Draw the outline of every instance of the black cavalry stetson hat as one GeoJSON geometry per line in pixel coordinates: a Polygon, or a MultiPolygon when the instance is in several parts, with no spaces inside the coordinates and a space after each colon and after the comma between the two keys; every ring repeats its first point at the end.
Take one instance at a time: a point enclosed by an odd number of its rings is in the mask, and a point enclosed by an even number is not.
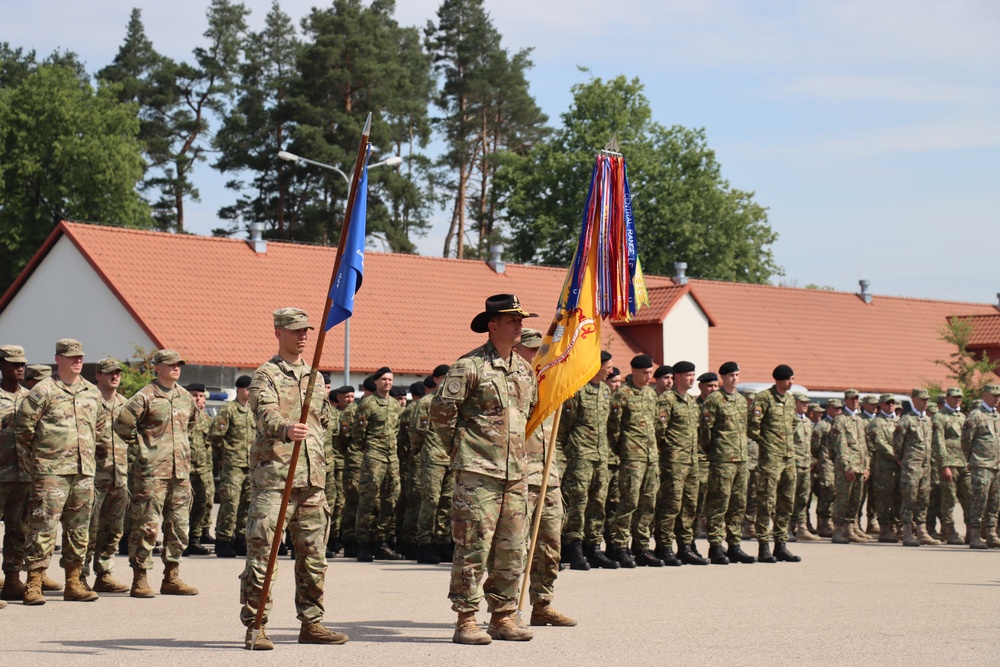
{"type": "Polygon", "coordinates": [[[489,320],[496,315],[506,313],[513,313],[521,315],[523,317],[537,317],[537,314],[528,312],[521,307],[517,297],[511,294],[501,294],[488,297],[485,302],[485,310],[474,317],[470,325],[472,331],[478,333],[487,333],[489,320]]]}

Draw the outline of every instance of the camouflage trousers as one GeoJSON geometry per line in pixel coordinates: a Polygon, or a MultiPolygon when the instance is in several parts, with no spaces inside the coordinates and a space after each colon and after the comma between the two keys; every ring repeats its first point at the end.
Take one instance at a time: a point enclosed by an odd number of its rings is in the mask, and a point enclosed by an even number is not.
{"type": "Polygon", "coordinates": [[[996,528],[998,520],[998,512],[1000,512],[1000,475],[996,469],[973,467],[969,469],[969,514],[966,518],[966,522],[969,527],[977,529],[983,524],[984,518],[988,528],[996,528]]]}
{"type": "Polygon", "coordinates": [[[900,509],[900,522],[905,523],[925,524],[927,520],[927,512],[929,501],[931,467],[927,464],[922,465],[909,463],[901,465],[900,480],[900,486],[902,502],[900,509]]]}
{"type": "Polygon", "coordinates": [[[119,543],[123,535],[123,521],[131,503],[127,485],[116,486],[113,480],[95,480],[94,504],[90,521],[88,545],[84,568],[84,575],[89,576],[91,572],[91,562],[93,562],[93,572],[98,575],[113,572],[114,557],[117,552],[119,543]]]}
{"type": "MultiPolygon", "coordinates": [[[[319,623],[324,615],[324,588],[327,565],[325,553],[330,512],[324,489],[317,487],[298,487],[292,489],[287,508],[286,527],[290,534],[295,556],[294,568],[296,616],[301,623],[319,623]]],[[[260,604],[261,592],[276,528],[283,490],[263,490],[252,488],[246,525],[247,553],[244,570],[240,575],[240,620],[247,628],[253,624],[260,604]]],[[[271,610],[279,561],[276,559],[263,619],[265,625],[271,610]]]]}
{"type": "Polygon", "coordinates": [[[864,478],[863,473],[856,473],[853,482],[848,482],[842,467],[838,465],[835,469],[835,496],[833,516],[834,522],[838,524],[848,523],[855,524],[861,505],[861,501],[864,478]]]}
{"type": "Polygon", "coordinates": [[[220,478],[220,506],[216,521],[216,538],[221,541],[230,541],[244,537],[247,512],[249,504],[250,480],[248,469],[234,466],[224,466],[221,471],[220,478]]]}
{"type": "Polygon", "coordinates": [[[4,572],[19,572],[24,568],[25,562],[26,534],[26,516],[30,484],[23,482],[2,482],[0,486],[0,515],[2,515],[4,526],[3,549],[3,561],[2,568],[4,572]]]}
{"type": "Polygon", "coordinates": [[[747,462],[713,462],[709,464],[708,494],[706,500],[706,511],[709,541],[712,546],[721,545],[724,540],[730,545],[739,545],[741,541],[741,528],[746,504],[748,484],[747,462]]]}
{"type": "Polygon", "coordinates": [[[900,510],[902,501],[899,482],[900,466],[895,460],[887,457],[877,456],[872,465],[871,476],[874,505],[878,520],[881,525],[894,525],[899,522],[900,510]]]}
{"type": "Polygon", "coordinates": [[[874,516],[876,516],[876,512],[874,496],[874,477],[870,475],[864,487],[863,497],[862,502],[865,508],[865,513],[870,523],[874,516]]]}
{"type": "Polygon", "coordinates": [[[954,513],[956,501],[960,504],[964,515],[968,516],[969,508],[969,477],[966,467],[951,466],[952,479],[941,481],[941,505],[940,515],[942,523],[955,524],[954,513]]]}
{"type": "Polygon", "coordinates": [[[339,536],[344,505],[343,476],[343,460],[332,458],[333,465],[327,468],[325,493],[329,509],[331,513],[330,528],[330,535],[339,536]]]}
{"type": "Polygon", "coordinates": [[[346,462],[342,478],[344,498],[343,508],[341,513],[340,532],[341,539],[346,542],[356,542],[356,527],[360,469],[346,462]]]}
{"type": "Polygon", "coordinates": [[[131,566],[148,570],[152,568],[152,552],[162,524],[163,540],[162,563],[179,563],[184,549],[188,546],[190,509],[193,495],[190,480],[174,478],[169,479],[135,478],[131,503],[132,528],[129,537],[129,561],[131,566]]]}
{"type": "Polygon", "coordinates": [[[523,574],[526,552],[525,538],[527,519],[527,484],[525,479],[507,480],[462,470],[454,472],[454,486],[452,524],[452,536],[455,546],[448,597],[455,612],[476,612],[485,594],[489,613],[513,612],[517,610],[520,580],[523,574]],[[484,584],[483,578],[489,572],[484,584]]]}
{"type": "Polygon", "coordinates": [[[797,472],[794,458],[771,460],[762,458],[757,468],[757,508],[755,524],[756,537],[759,543],[767,543],[772,540],[776,543],[784,543],[788,541],[790,520],[794,509],[797,472]]]}
{"type": "Polygon", "coordinates": [[[62,567],[72,564],[83,564],[87,550],[91,512],[94,498],[94,477],[89,475],[45,475],[34,478],[30,487],[27,512],[25,554],[26,570],[47,570],[54,550],[56,527],[62,525],[62,555],[60,561],[62,567]]]}
{"type": "Polygon", "coordinates": [[[397,511],[397,531],[402,541],[416,544],[417,529],[421,502],[421,471],[414,466],[411,470],[409,483],[401,490],[401,498],[406,498],[400,502],[404,511],[397,511]]]}
{"type": "MultiPolygon", "coordinates": [[[[533,605],[540,601],[550,602],[554,595],[554,583],[558,575],[561,552],[561,534],[563,519],[563,509],[562,494],[559,487],[550,487],[546,489],[537,539],[532,561],[529,578],[529,601],[533,605]]],[[[529,485],[528,490],[527,505],[529,521],[525,521],[525,548],[530,547],[531,532],[541,490],[540,486],[529,485]]]]}
{"type": "Polygon", "coordinates": [[[389,462],[376,460],[366,455],[361,467],[355,533],[358,544],[383,542],[393,533],[395,508],[400,492],[398,462],[395,458],[389,462]]]}
{"type": "Polygon", "coordinates": [[[655,507],[659,481],[658,464],[639,460],[623,460],[619,466],[619,495],[618,508],[614,519],[612,542],[615,547],[628,547],[630,536],[634,546],[649,547],[651,525],[655,515],[655,507]]]}
{"type": "Polygon", "coordinates": [[[612,541],[614,519],[617,513],[620,495],[618,476],[619,463],[608,463],[608,491],[605,503],[605,518],[604,535],[605,541],[609,546],[612,541]]]}
{"type": "Polygon", "coordinates": [[[420,490],[421,494],[416,533],[417,545],[428,546],[435,544],[445,544],[450,541],[450,527],[452,503],[454,488],[454,475],[447,465],[427,464],[421,472],[420,490]]]}
{"type": "Polygon", "coordinates": [[[699,471],[697,462],[693,464],[668,463],[660,469],[660,481],[655,510],[655,537],[657,546],[672,546],[676,537],[678,547],[694,543],[695,536],[693,528],[696,514],[699,483],[699,471]]]}
{"type": "Polygon", "coordinates": [[[836,496],[836,486],[835,475],[832,468],[818,468],[813,485],[817,499],[817,507],[816,511],[818,519],[828,519],[833,517],[833,508],[836,496]]]}
{"type": "Polygon", "coordinates": [[[206,469],[192,470],[190,476],[192,487],[193,498],[189,524],[192,536],[199,539],[202,535],[209,532],[211,527],[211,512],[214,504],[215,486],[213,471],[210,467],[206,469]]]}
{"type": "Polygon", "coordinates": [[[796,480],[794,506],[792,518],[793,523],[798,524],[804,524],[808,523],[809,517],[809,509],[811,502],[812,493],[811,478],[811,471],[807,468],[796,468],[796,480]]]}
{"type": "Polygon", "coordinates": [[[744,511],[744,520],[755,525],[757,513],[757,491],[758,471],[757,467],[751,468],[748,467],[747,478],[746,505],[744,511]]]}
{"type": "Polygon", "coordinates": [[[561,484],[565,514],[562,539],[568,544],[577,541],[584,541],[588,544],[600,545],[605,523],[605,509],[609,487],[609,474],[606,462],[588,460],[574,457],[568,460],[561,484]]]}
{"type": "Polygon", "coordinates": [[[698,500],[696,508],[695,525],[700,521],[704,520],[707,528],[707,503],[709,470],[709,461],[703,460],[699,457],[698,468],[698,480],[699,484],[698,493],[698,500]]]}

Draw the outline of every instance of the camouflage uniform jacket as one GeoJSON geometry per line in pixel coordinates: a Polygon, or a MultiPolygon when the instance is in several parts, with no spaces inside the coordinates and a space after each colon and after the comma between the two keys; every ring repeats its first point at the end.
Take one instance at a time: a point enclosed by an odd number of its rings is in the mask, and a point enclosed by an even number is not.
{"type": "Polygon", "coordinates": [[[389,463],[397,452],[397,438],[401,408],[397,400],[389,396],[382,398],[375,393],[362,400],[355,413],[352,429],[352,439],[365,456],[373,460],[389,463]]]}
{"type": "Polygon", "coordinates": [[[131,444],[120,437],[113,429],[113,423],[127,402],[124,397],[116,392],[110,401],[102,400],[102,408],[105,413],[105,425],[98,437],[95,455],[96,470],[95,481],[112,482],[113,487],[121,487],[126,485],[128,468],[128,448],[131,444]]]}
{"type": "Polygon", "coordinates": [[[14,419],[14,433],[22,479],[31,479],[45,475],[94,475],[96,471],[95,454],[98,435],[104,428],[106,419],[102,405],[102,398],[96,386],[81,377],[71,387],[53,376],[40,381],[22,401],[14,419]]]}
{"type": "Polygon", "coordinates": [[[191,453],[191,470],[196,471],[206,471],[213,469],[213,459],[211,449],[208,444],[208,437],[212,424],[212,419],[204,410],[198,410],[197,418],[189,434],[191,453]]]}
{"type": "Polygon", "coordinates": [[[833,462],[830,450],[829,434],[832,428],[833,420],[829,415],[825,415],[822,419],[814,425],[811,436],[811,452],[813,457],[816,461],[816,470],[821,476],[834,474],[833,462]]]}
{"type": "Polygon", "coordinates": [[[897,423],[894,418],[880,414],[874,419],[869,421],[866,426],[866,437],[868,444],[868,449],[872,454],[873,460],[877,460],[898,462],[892,443],[894,433],[897,423]]]}
{"type": "Polygon", "coordinates": [[[397,451],[401,466],[409,465],[414,460],[410,442],[410,431],[412,428],[413,416],[417,401],[411,401],[403,408],[399,414],[399,422],[397,434],[397,451]]]}
{"type": "Polygon", "coordinates": [[[214,419],[208,437],[208,441],[212,448],[220,450],[222,467],[248,469],[250,449],[256,437],[256,428],[253,414],[250,409],[249,400],[247,405],[240,405],[238,401],[234,400],[223,405],[214,419]]]}
{"type": "Polygon", "coordinates": [[[19,385],[15,392],[10,392],[0,389],[0,483],[24,481],[30,481],[26,478],[22,480],[13,428],[14,417],[22,402],[29,392],[19,385]]]}
{"type": "Polygon", "coordinates": [[[564,402],[560,419],[558,442],[568,458],[599,462],[608,462],[611,453],[608,441],[608,425],[610,410],[611,390],[604,382],[586,384],[569,399],[564,402]]]}
{"type": "Polygon", "coordinates": [[[757,393],[749,409],[748,426],[748,438],[757,442],[759,446],[759,465],[766,467],[772,460],[780,463],[790,461],[795,455],[795,447],[794,436],[796,415],[795,410],[795,401],[791,394],[780,395],[773,385],[768,390],[757,393]]]}
{"type": "Polygon", "coordinates": [[[442,444],[436,432],[432,427],[430,420],[430,410],[434,395],[428,393],[417,402],[410,430],[411,451],[416,461],[422,460],[424,450],[427,449],[427,460],[433,465],[450,465],[449,454],[442,444]]]}
{"type": "Polygon", "coordinates": [[[345,461],[345,469],[356,469],[360,467],[363,453],[353,440],[352,435],[352,429],[354,418],[359,402],[353,402],[341,411],[338,417],[337,433],[334,437],[334,448],[345,461]]]}
{"type": "Polygon", "coordinates": [[[526,361],[516,353],[502,359],[491,341],[482,346],[468,353],[453,364],[434,397],[430,409],[430,421],[444,447],[450,453],[452,470],[473,472],[488,476],[510,480],[523,479],[527,474],[527,457],[525,442],[527,421],[538,400],[538,387],[534,372],[526,361]]]}
{"type": "Polygon", "coordinates": [[[796,415],[793,436],[795,454],[796,468],[800,470],[807,470],[811,468],[812,459],[811,452],[811,437],[813,430],[813,424],[804,413],[803,415],[796,415]]]}
{"type": "Polygon", "coordinates": [[[972,468],[983,468],[997,470],[1000,466],[1000,416],[997,411],[989,408],[984,404],[968,415],[962,430],[962,448],[968,462],[968,466],[972,468]]]}
{"type": "Polygon", "coordinates": [[[657,440],[661,464],[697,465],[699,417],[701,412],[696,398],[670,389],[660,396],[657,403],[658,418],[656,426],[657,440]]]}
{"type": "Polygon", "coordinates": [[[893,434],[893,448],[897,460],[903,465],[910,464],[919,467],[931,465],[933,427],[931,419],[926,413],[922,415],[912,411],[899,420],[893,434]]]}
{"type": "Polygon", "coordinates": [[[700,437],[710,462],[748,462],[747,438],[747,404],[745,399],[738,391],[731,394],[721,389],[710,394],[703,404],[699,432],[700,437]]]}
{"type": "MultiPolygon", "coordinates": [[[[251,448],[249,460],[253,487],[260,490],[280,490],[284,488],[295,443],[286,438],[287,427],[298,422],[303,410],[303,403],[312,369],[305,362],[293,366],[276,355],[256,369],[251,379],[249,406],[257,422],[257,436],[251,448]]],[[[311,396],[306,422],[308,434],[302,444],[294,473],[293,488],[326,487],[326,462],[324,448],[324,434],[326,427],[323,405],[326,401],[322,390],[314,391],[311,396]]]]}
{"type": "Polygon", "coordinates": [[[132,396],[114,421],[114,431],[125,440],[136,438],[139,449],[132,465],[132,472],[138,479],[189,479],[191,456],[189,434],[196,422],[198,411],[190,394],[178,384],[168,391],[154,381],[149,383],[132,396]]]}
{"type": "Polygon", "coordinates": [[[324,412],[326,412],[328,421],[328,427],[324,433],[324,450],[328,468],[330,467],[330,463],[336,461],[340,463],[338,467],[342,469],[343,457],[336,447],[336,439],[339,432],[340,416],[341,410],[328,402],[324,405],[324,412]]]}
{"type": "Polygon", "coordinates": [[[629,378],[611,397],[608,425],[609,446],[619,457],[621,461],[643,461],[654,464],[658,463],[658,453],[656,437],[656,426],[658,422],[657,403],[658,397],[654,389],[648,385],[639,390],[629,378]]]}
{"type": "Polygon", "coordinates": [[[830,451],[835,466],[839,466],[841,470],[845,472],[849,470],[859,474],[864,473],[869,467],[867,442],[863,420],[856,414],[848,414],[846,407],[843,412],[834,419],[829,433],[830,451]]]}
{"type": "MultiPolygon", "coordinates": [[[[527,482],[529,486],[540,487],[547,448],[553,433],[554,414],[546,418],[533,432],[527,439],[525,444],[527,455],[527,482]]],[[[550,466],[547,488],[558,488],[560,483],[558,467],[554,460],[550,466]]]]}
{"type": "Polygon", "coordinates": [[[946,406],[933,417],[933,444],[938,464],[942,469],[946,467],[965,467],[967,463],[961,442],[962,430],[966,417],[960,410],[951,410],[946,406]]]}

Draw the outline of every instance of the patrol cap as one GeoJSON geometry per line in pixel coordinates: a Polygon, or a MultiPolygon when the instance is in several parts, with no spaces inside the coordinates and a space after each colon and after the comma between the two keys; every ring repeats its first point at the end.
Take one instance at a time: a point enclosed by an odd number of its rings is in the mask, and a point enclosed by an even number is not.
{"type": "Polygon", "coordinates": [[[600,355],[601,363],[604,364],[612,359],[612,355],[606,350],[602,350],[600,355]]]}
{"type": "Polygon", "coordinates": [[[23,347],[15,345],[4,345],[0,347],[0,358],[9,363],[19,364],[22,363],[26,365],[27,361],[23,347]]]}
{"type": "Polygon", "coordinates": [[[426,394],[426,388],[423,381],[418,381],[409,385],[409,391],[411,395],[414,399],[422,397],[426,394]]]}
{"type": "Polygon", "coordinates": [[[525,347],[532,349],[536,349],[540,347],[542,343],[542,333],[536,329],[528,328],[522,328],[520,344],[525,347]]]}
{"type": "Polygon", "coordinates": [[[733,361],[727,361],[720,366],[718,373],[720,376],[729,374],[740,371],[740,369],[737,363],[733,361]]]}
{"type": "Polygon", "coordinates": [[[896,400],[893,394],[889,393],[882,393],[878,398],[879,403],[895,403],[896,400]]]}
{"type": "Polygon", "coordinates": [[[476,315],[470,323],[471,330],[476,333],[488,333],[488,322],[495,316],[507,313],[518,314],[525,318],[534,317],[539,315],[527,311],[522,308],[516,295],[510,294],[499,294],[491,296],[486,299],[484,311],[476,315]]]}
{"type": "Polygon", "coordinates": [[[809,399],[805,393],[801,392],[792,392],[792,396],[796,401],[808,403],[809,399]]]}
{"type": "Polygon", "coordinates": [[[250,386],[252,378],[247,375],[241,375],[236,379],[235,384],[235,388],[247,388],[250,386]]]}
{"type": "Polygon", "coordinates": [[[372,381],[376,381],[388,374],[392,374],[392,370],[386,366],[384,366],[375,371],[375,372],[371,377],[372,381]]]}
{"type": "Polygon", "coordinates": [[[42,364],[36,364],[34,365],[27,365],[25,372],[25,380],[41,380],[50,377],[52,372],[51,366],[42,364]]]}
{"type": "Polygon", "coordinates": [[[785,381],[790,379],[794,376],[794,372],[791,367],[785,364],[780,364],[773,369],[772,374],[772,378],[778,381],[785,381]]]}
{"type": "Polygon", "coordinates": [[[698,376],[697,380],[699,383],[718,382],[719,380],[718,375],[713,372],[706,372],[698,376]]]}
{"type": "Polygon", "coordinates": [[[934,414],[938,412],[939,408],[936,404],[932,403],[927,406],[927,413],[930,414],[934,414]]]}
{"type": "Polygon", "coordinates": [[[65,338],[56,341],[55,352],[58,355],[66,357],[78,357],[85,356],[82,345],[79,341],[72,339],[65,338]]]}
{"type": "Polygon", "coordinates": [[[845,400],[857,397],[861,394],[855,389],[852,388],[845,391],[843,397],[845,400]]]}
{"type": "MultiPolygon", "coordinates": [[[[669,365],[660,365],[654,373],[654,378],[658,379],[666,375],[674,375],[675,371],[673,367],[669,365]]],[[[633,365],[633,368],[642,368],[642,367],[633,365]]]]}
{"type": "Polygon", "coordinates": [[[186,385],[185,389],[189,392],[200,392],[204,393],[206,390],[204,383],[191,383],[186,385]]]}
{"type": "Polygon", "coordinates": [[[808,405],[808,412],[823,412],[824,410],[822,406],[818,403],[814,402],[810,402],[808,405]]]}
{"type": "Polygon", "coordinates": [[[929,399],[930,397],[928,390],[924,388],[913,388],[911,391],[911,398],[929,399]]]}
{"type": "Polygon", "coordinates": [[[166,349],[162,349],[155,352],[152,358],[152,364],[169,364],[167,365],[178,364],[183,365],[186,363],[177,351],[166,349]]]}
{"type": "Polygon", "coordinates": [[[631,368],[638,369],[647,369],[653,367],[653,360],[647,355],[641,354],[633,357],[630,363],[631,368]]]}
{"type": "Polygon", "coordinates": [[[121,362],[117,359],[113,357],[105,357],[98,361],[96,365],[97,367],[97,371],[103,374],[107,374],[121,371],[121,362]]]}
{"type": "Polygon", "coordinates": [[[694,363],[687,361],[680,361],[673,364],[674,374],[686,373],[690,373],[695,371],[695,367],[694,363]]]}
{"type": "Polygon", "coordinates": [[[830,398],[827,403],[827,407],[839,408],[843,408],[843,403],[840,399],[834,398],[830,398]]]}
{"type": "Polygon", "coordinates": [[[862,397],[861,403],[867,405],[877,405],[879,402],[878,397],[873,395],[869,394],[862,397]]]}
{"type": "Polygon", "coordinates": [[[432,377],[443,377],[449,372],[450,366],[445,364],[441,364],[436,366],[432,373],[432,377]]]}
{"type": "Polygon", "coordinates": [[[963,390],[958,387],[952,387],[947,389],[944,395],[951,397],[963,397],[964,395],[963,390]]]}
{"type": "Polygon", "coordinates": [[[983,386],[983,392],[987,392],[995,396],[1000,396],[1000,384],[993,383],[989,383],[983,386]]]}
{"type": "Polygon", "coordinates": [[[282,328],[290,330],[314,329],[308,321],[307,313],[303,310],[298,308],[287,307],[273,311],[273,323],[275,328],[282,328]]]}

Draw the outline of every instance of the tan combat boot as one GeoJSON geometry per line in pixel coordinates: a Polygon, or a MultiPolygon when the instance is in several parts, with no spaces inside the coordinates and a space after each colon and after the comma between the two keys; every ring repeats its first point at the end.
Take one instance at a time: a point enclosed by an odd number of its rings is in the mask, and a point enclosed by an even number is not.
{"type": "Polygon", "coordinates": [[[492,614],[491,618],[487,631],[491,638],[509,641],[528,641],[533,638],[533,634],[531,630],[518,626],[514,619],[514,612],[498,612],[492,614]]]}
{"type": "Polygon", "coordinates": [[[835,530],[835,526],[831,518],[828,517],[818,520],[817,532],[818,536],[822,538],[825,537],[832,538],[835,530]]]}
{"type": "Polygon", "coordinates": [[[453,643],[472,645],[486,645],[491,643],[492,639],[489,634],[482,630],[478,625],[475,618],[475,612],[459,612],[453,639],[453,643]]]}
{"type": "Polygon", "coordinates": [[[49,578],[44,571],[42,574],[42,590],[47,591],[54,592],[63,590],[63,585],[49,578]]]}
{"type": "Polygon", "coordinates": [[[274,646],[273,643],[266,634],[264,625],[262,626],[257,636],[256,642],[253,642],[253,632],[252,628],[247,628],[245,638],[245,646],[246,650],[273,650],[274,646]]]}
{"type": "Polygon", "coordinates": [[[963,538],[957,531],[955,525],[952,523],[946,523],[942,525],[942,532],[945,539],[945,543],[949,545],[962,545],[965,543],[963,538]]]}
{"type": "Polygon", "coordinates": [[[99,592],[116,593],[128,592],[131,588],[126,584],[121,583],[113,579],[110,572],[103,572],[97,576],[92,590],[99,592]]]}
{"type": "Polygon", "coordinates": [[[28,572],[26,585],[22,600],[24,605],[45,605],[46,599],[42,593],[42,585],[43,573],[39,570],[33,570],[28,572]]]}
{"type": "Polygon", "coordinates": [[[133,565],[133,581],[130,590],[130,596],[136,598],[151,598],[155,597],[155,593],[148,584],[147,577],[147,571],[143,568],[133,565]]]}
{"type": "Polygon", "coordinates": [[[881,532],[879,523],[877,517],[873,516],[868,519],[868,525],[867,529],[866,534],[873,537],[878,536],[881,532]]]}
{"type": "Polygon", "coordinates": [[[538,601],[533,605],[530,620],[530,626],[544,626],[549,625],[559,627],[573,627],[577,625],[577,621],[553,609],[549,601],[538,601]]]}
{"type": "Polygon", "coordinates": [[[845,524],[844,531],[849,543],[858,544],[867,543],[868,539],[857,527],[854,522],[845,524]]]}
{"type": "Polygon", "coordinates": [[[26,586],[20,580],[18,571],[9,571],[6,574],[0,593],[0,600],[22,600],[26,586]]]}
{"type": "Polygon", "coordinates": [[[338,645],[346,643],[349,639],[348,635],[334,631],[325,627],[320,623],[303,623],[301,627],[298,639],[298,643],[303,644],[313,644],[338,645]]]}
{"type": "Polygon", "coordinates": [[[970,526],[967,533],[970,543],[969,545],[971,549],[987,549],[988,547],[982,538],[979,530],[970,526]]]}
{"type": "Polygon", "coordinates": [[[902,530],[903,538],[902,540],[903,546],[910,547],[917,547],[921,546],[921,541],[914,537],[912,526],[909,522],[904,522],[902,525],[902,530]]]}
{"type": "Polygon", "coordinates": [[[855,535],[865,543],[872,541],[873,538],[869,537],[866,532],[861,529],[860,525],[856,523],[852,523],[851,527],[855,535]]]}
{"type": "Polygon", "coordinates": [[[166,595],[198,595],[198,589],[184,583],[179,577],[179,563],[166,563],[165,567],[163,580],[160,589],[160,593],[166,595]]]}
{"type": "MultiPolygon", "coordinates": [[[[936,546],[943,544],[929,534],[926,528],[926,524],[916,524],[918,541],[921,545],[936,546]]],[[[1000,546],[1000,542],[998,542],[998,546],[1000,546]]]]}
{"type": "Polygon", "coordinates": [[[100,598],[98,595],[82,583],[80,576],[82,569],[82,563],[69,564],[65,567],[66,577],[66,582],[62,597],[66,601],[94,601],[100,598]]]}
{"type": "Polygon", "coordinates": [[[987,535],[986,543],[989,548],[1000,548],[1000,536],[998,536],[997,529],[996,527],[991,527],[987,535]]]}
{"type": "Polygon", "coordinates": [[[837,523],[834,527],[832,534],[832,543],[839,544],[846,544],[851,543],[845,528],[845,524],[837,523]]]}
{"type": "Polygon", "coordinates": [[[796,532],[795,536],[798,541],[809,542],[820,541],[820,537],[810,532],[807,523],[805,522],[799,524],[798,529],[796,532]]]}

